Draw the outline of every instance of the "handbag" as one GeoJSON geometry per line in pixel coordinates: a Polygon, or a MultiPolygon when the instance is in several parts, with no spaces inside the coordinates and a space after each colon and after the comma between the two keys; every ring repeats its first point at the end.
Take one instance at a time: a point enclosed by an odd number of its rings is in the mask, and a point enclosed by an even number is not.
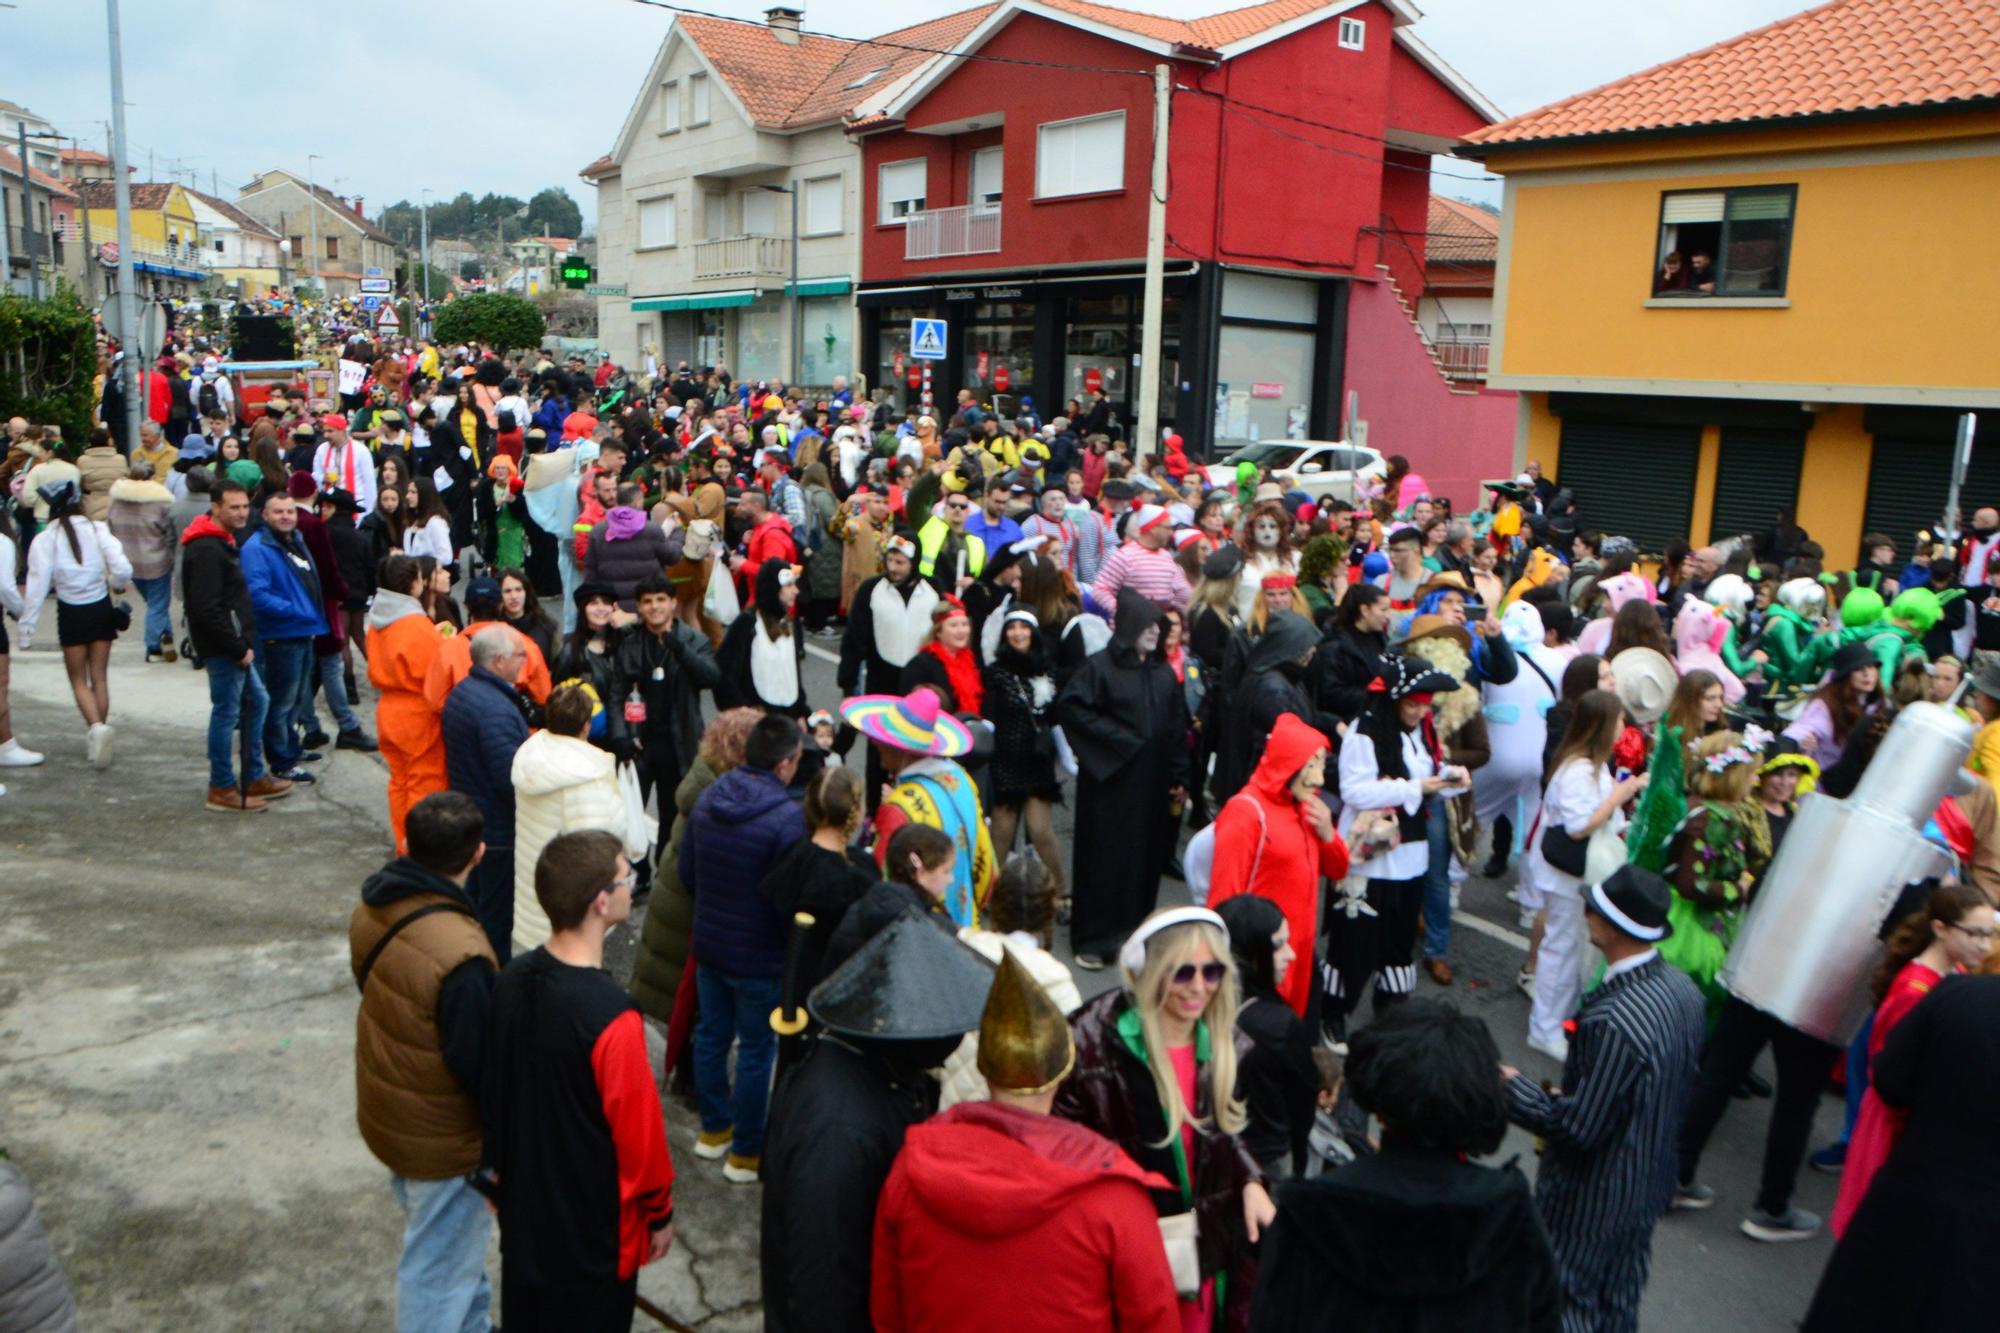
{"type": "Polygon", "coordinates": [[[111,613],[115,632],[122,634],[131,628],[133,617],[132,609],[127,602],[116,599],[116,591],[112,584],[109,572],[108,561],[105,557],[101,541],[97,540],[95,525],[91,525],[93,540],[97,546],[103,571],[103,581],[106,599],[112,602],[111,613]]]}
{"type": "Polygon", "coordinates": [[[1555,869],[1589,883],[1600,883],[1626,862],[1627,854],[1623,838],[1608,819],[1584,839],[1575,838],[1559,825],[1552,825],[1544,832],[1542,846],[1543,858],[1555,869]]]}
{"type": "Polygon", "coordinates": [[[1401,830],[1397,812],[1393,807],[1358,811],[1350,826],[1347,837],[1351,858],[1355,864],[1370,860],[1399,846],[1401,841],[1401,830]]]}
{"type": "Polygon", "coordinates": [[[1194,1213],[1190,1211],[1157,1218],[1160,1232],[1177,1293],[1183,1299],[1194,1299],[1200,1295],[1201,1283],[1198,1248],[1198,1224],[1194,1213]]]}
{"type": "Polygon", "coordinates": [[[625,816],[622,839],[628,860],[639,861],[649,854],[658,830],[657,820],[647,812],[635,763],[619,763],[616,767],[625,816]]]}
{"type": "Polygon", "coordinates": [[[1544,831],[1541,846],[1543,857],[1551,867],[1563,873],[1579,878],[1583,877],[1587,868],[1588,840],[1573,837],[1560,825],[1552,824],[1544,831]]]}

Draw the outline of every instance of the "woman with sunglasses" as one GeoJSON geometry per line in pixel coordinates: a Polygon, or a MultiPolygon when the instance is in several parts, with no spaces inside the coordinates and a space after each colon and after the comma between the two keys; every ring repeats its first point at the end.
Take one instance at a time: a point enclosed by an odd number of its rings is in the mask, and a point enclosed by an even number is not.
{"type": "MultiPolygon", "coordinates": [[[[1877,1006],[1867,1040],[1868,1060],[1872,1066],[1893,1028],[1948,975],[1980,970],[1994,947],[1997,915],[1982,894],[1968,884],[1946,884],[1930,892],[1923,909],[1902,919],[1890,934],[1873,979],[1872,994],[1877,1006]]],[[[1907,1123],[1907,1110],[1890,1108],[1871,1087],[1865,1093],[1849,1143],[1830,1225],[1835,1237],[1842,1236],[1878,1170],[1888,1159],[1907,1123]]]]}
{"type": "Polygon", "coordinates": [[[1184,906],[1157,911],[1132,934],[1118,953],[1122,985],[1086,1004],[1074,1017],[1075,1071],[1057,1092],[1054,1112],[1108,1136],[1144,1169],[1161,1175],[1177,1186],[1178,1206],[1165,1206],[1164,1218],[1193,1213],[1196,1234],[1191,1242],[1181,1238],[1186,1223],[1166,1225],[1169,1258],[1189,1284],[1181,1290],[1182,1328],[1208,1330],[1228,1309],[1247,1309],[1254,1277],[1249,1251],[1276,1212],[1260,1169],[1240,1137],[1247,1121],[1238,1098],[1236,1045],[1237,979],[1227,931],[1219,915],[1205,908],[1184,906]]]}

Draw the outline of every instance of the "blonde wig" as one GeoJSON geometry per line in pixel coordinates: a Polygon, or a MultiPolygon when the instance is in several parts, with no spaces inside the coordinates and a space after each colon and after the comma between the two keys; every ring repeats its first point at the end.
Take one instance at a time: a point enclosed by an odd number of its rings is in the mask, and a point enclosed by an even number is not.
{"type": "Polygon", "coordinates": [[[1121,977],[1140,1017],[1147,1063],[1166,1122],[1166,1134],[1157,1146],[1172,1145],[1184,1124],[1238,1134],[1247,1122],[1242,1104],[1238,1101],[1235,1086],[1237,1059],[1234,1039],[1239,985],[1233,956],[1223,932],[1205,922],[1190,922],[1165,928],[1146,941],[1145,963],[1136,976],[1121,965],[1121,977]],[[1212,1119],[1196,1118],[1182,1100],[1165,1039],[1162,1012],[1166,1004],[1171,975],[1181,966],[1195,961],[1200,946],[1225,967],[1225,977],[1213,993],[1201,1020],[1207,1027],[1211,1049],[1207,1070],[1211,1091],[1212,1119]]]}

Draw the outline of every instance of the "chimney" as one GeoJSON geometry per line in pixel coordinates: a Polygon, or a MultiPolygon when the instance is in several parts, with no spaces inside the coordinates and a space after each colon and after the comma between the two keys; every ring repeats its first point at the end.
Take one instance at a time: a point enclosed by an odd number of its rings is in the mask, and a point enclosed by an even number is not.
{"type": "Polygon", "coordinates": [[[765,11],[766,23],[778,40],[790,45],[798,45],[801,40],[800,34],[804,10],[788,6],[775,6],[765,11]]]}
{"type": "Polygon", "coordinates": [[[356,216],[365,219],[364,204],[363,196],[356,195],[352,201],[352,209],[356,216]]]}

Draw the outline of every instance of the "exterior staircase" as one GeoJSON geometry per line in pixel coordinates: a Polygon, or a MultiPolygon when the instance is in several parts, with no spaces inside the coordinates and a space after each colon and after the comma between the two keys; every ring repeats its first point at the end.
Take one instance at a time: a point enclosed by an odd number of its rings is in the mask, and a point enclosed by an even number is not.
{"type": "Polygon", "coordinates": [[[1478,387],[1454,376],[1449,373],[1437,348],[1420,323],[1416,311],[1387,265],[1379,262],[1376,266],[1381,280],[1394,295],[1412,329],[1449,393],[1462,396],[1478,396],[1478,387]]]}

